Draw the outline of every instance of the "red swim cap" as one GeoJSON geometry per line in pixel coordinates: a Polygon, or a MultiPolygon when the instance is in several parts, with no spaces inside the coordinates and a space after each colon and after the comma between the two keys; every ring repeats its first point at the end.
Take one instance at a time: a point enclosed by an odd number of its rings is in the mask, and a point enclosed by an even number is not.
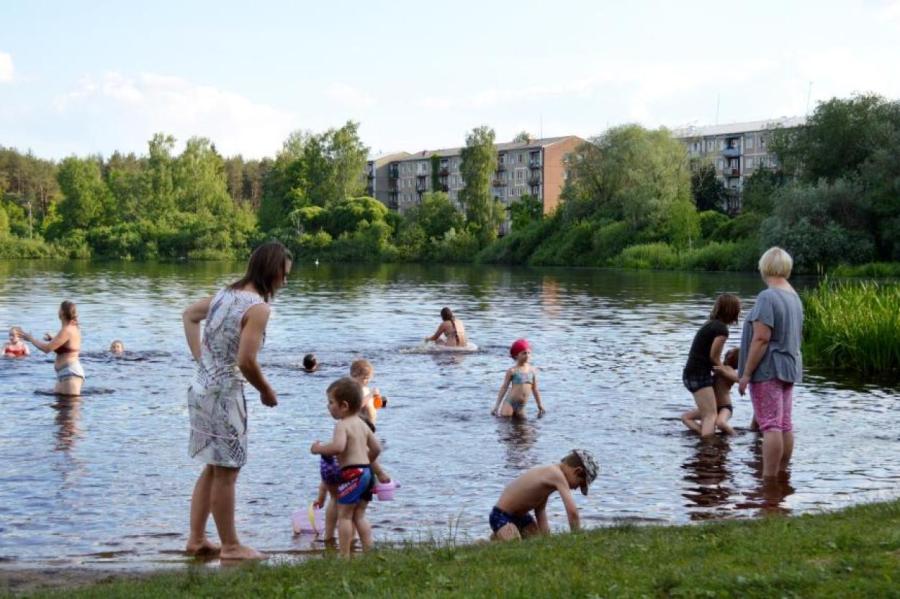
{"type": "Polygon", "coordinates": [[[513,359],[516,359],[521,352],[526,351],[531,349],[529,342],[525,339],[518,339],[514,341],[510,348],[510,354],[513,359]]]}

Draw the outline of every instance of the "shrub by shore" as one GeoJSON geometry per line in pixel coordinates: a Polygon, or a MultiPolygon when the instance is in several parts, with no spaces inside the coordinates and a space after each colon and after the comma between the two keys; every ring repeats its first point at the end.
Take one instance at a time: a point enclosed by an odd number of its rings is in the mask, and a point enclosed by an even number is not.
{"type": "Polygon", "coordinates": [[[412,546],[402,549],[377,551],[346,563],[338,558],[315,559],[295,565],[241,567],[221,572],[195,569],[134,580],[102,582],[86,587],[49,593],[44,596],[89,597],[190,597],[205,596],[325,597],[332,596],[426,597],[435,596],[486,597],[510,596],[609,597],[627,596],[742,597],[881,597],[896,596],[900,577],[900,499],[889,502],[858,506],[832,513],[679,526],[621,526],[505,544],[481,544],[459,547],[412,546]]]}

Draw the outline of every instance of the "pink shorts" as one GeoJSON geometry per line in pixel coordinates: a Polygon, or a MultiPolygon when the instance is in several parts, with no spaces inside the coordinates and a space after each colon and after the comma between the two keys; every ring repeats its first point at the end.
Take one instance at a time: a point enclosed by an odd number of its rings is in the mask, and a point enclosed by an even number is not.
{"type": "Polygon", "coordinates": [[[752,403],[756,420],[762,432],[770,431],[791,432],[792,428],[791,414],[792,410],[792,397],[793,383],[787,383],[777,379],[772,379],[756,383],[751,382],[749,386],[752,403]]]}

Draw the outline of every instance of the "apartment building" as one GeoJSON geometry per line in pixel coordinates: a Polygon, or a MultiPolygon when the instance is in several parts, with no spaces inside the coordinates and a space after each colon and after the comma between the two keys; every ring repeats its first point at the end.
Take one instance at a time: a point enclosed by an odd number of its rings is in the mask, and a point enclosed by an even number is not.
{"type": "MultiPolygon", "coordinates": [[[[575,135],[517,142],[495,144],[497,155],[497,170],[492,176],[492,192],[495,198],[508,207],[525,195],[532,195],[540,200],[545,214],[553,211],[558,204],[565,178],[564,157],[585,141],[575,135]]],[[[459,193],[465,186],[460,170],[462,147],[436,150],[427,150],[389,160],[382,159],[370,161],[366,168],[377,184],[382,168],[386,174],[386,185],[373,185],[371,195],[390,208],[403,212],[420,203],[424,192],[445,191],[453,203],[460,209],[459,193]]],[[[508,220],[501,227],[501,232],[508,230],[508,220]]]]}
{"type": "Polygon", "coordinates": [[[673,136],[685,144],[690,158],[708,160],[714,164],[717,175],[728,190],[732,191],[727,208],[731,211],[739,209],[740,193],[747,177],[762,168],[774,168],[777,164],[776,156],[768,150],[772,131],[778,128],[788,128],[801,126],[806,122],[804,117],[781,118],[777,119],[699,127],[690,127],[672,130],[673,136]]]}

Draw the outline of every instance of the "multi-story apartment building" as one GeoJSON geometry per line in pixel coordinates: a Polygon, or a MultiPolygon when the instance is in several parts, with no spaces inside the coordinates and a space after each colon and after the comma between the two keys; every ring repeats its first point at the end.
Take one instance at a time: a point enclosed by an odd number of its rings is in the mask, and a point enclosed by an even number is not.
{"type": "Polygon", "coordinates": [[[366,181],[366,194],[371,197],[375,197],[385,203],[388,207],[396,209],[396,205],[393,206],[384,199],[390,197],[389,191],[391,187],[391,179],[389,175],[389,165],[394,162],[410,156],[409,152],[400,152],[379,157],[367,162],[365,175],[366,181]]]}
{"type": "MultiPolygon", "coordinates": [[[[535,196],[542,204],[544,213],[552,212],[558,204],[565,178],[564,157],[585,141],[575,135],[516,142],[495,144],[497,155],[497,169],[492,178],[492,194],[505,205],[509,206],[525,195],[535,196]]],[[[367,170],[376,182],[371,194],[390,208],[402,212],[420,203],[424,192],[445,191],[453,203],[460,208],[459,193],[465,186],[460,170],[462,147],[429,151],[427,150],[385,161],[388,157],[368,162],[367,170]],[[382,169],[386,172],[387,182],[383,187],[379,179],[382,169]],[[433,164],[437,171],[433,174],[433,164]]],[[[508,228],[508,222],[501,227],[502,231],[508,228]]]]}
{"type": "Polygon", "coordinates": [[[768,150],[772,130],[779,128],[788,128],[800,126],[806,122],[804,117],[786,118],[779,119],[677,129],[672,132],[674,136],[685,144],[690,158],[710,161],[715,165],[717,175],[730,192],[728,210],[733,211],[739,209],[740,195],[745,179],[761,168],[774,168],[776,164],[776,156],[768,150]]]}

